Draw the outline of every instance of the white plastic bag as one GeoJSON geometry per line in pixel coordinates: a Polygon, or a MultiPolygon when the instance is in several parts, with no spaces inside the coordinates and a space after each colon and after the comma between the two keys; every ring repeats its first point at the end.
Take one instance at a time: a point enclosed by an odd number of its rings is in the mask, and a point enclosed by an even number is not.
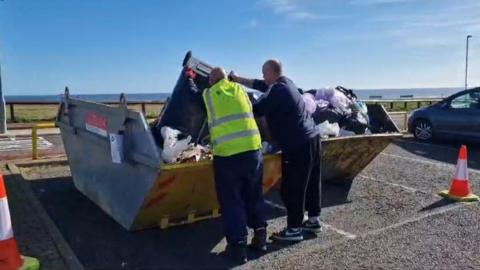
{"type": "Polygon", "coordinates": [[[178,140],[178,136],[181,132],[166,126],[161,128],[161,134],[164,140],[163,150],[161,156],[164,161],[168,163],[175,163],[182,152],[187,149],[189,144],[191,140],[191,135],[182,140],[178,140]]]}
{"type": "Polygon", "coordinates": [[[337,137],[339,136],[340,128],[338,124],[339,123],[329,123],[328,120],[317,125],[317,129],[319,130],[320,136],[324,138],[330,136],[337,137]]]}

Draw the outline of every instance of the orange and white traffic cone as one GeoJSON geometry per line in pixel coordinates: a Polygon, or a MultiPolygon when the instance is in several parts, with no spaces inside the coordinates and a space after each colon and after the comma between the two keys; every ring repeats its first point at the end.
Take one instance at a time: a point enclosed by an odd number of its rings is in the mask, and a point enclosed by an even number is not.
{"type": "Polygon", "coordinates": [[[13,232],[10,215],[6,191],[2,173],[0,170],[0,270],[39,270],[39,262],[37,259],[20,255],[18,249],[16,241],[14,237],[13,232]]]}
{"type": "Polygon", "coordinates": [[[478,201],[479,197],[471,192],[470,184],[468,178],[467,150],[466,146],[462,144],[460,151],[455,173],[454,177],[451,184],[450,190],[443,190],[438,194],[442,196],[453,200],[465,202],[474,201],[478,201]]]}

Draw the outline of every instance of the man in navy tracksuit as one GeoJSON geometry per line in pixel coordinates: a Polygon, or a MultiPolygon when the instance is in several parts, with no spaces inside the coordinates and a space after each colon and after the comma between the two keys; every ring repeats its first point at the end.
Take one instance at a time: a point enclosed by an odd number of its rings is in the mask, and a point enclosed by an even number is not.
{"type": "Polygon", "coordinates": [[[282,151],[282,182],[281,191],[282,199],[287,209],[287,227],[281,231],[272,235],[272,240],[295,241],[303,240],[302,231],[321,232],[320,216],[321,208],[321,147],[319,134],[312,118],[306,110],[304,101],[295,84],[289,79],[282,75],[282,66],[278,60],[267,60],[262,68],[264,80],[249,79],[238,76],[232,72],[229,77],[234,81],[265,93],[260,99],[253,104],[253,111],[258,116],[265,116],[274,140],[282,151]],[[309,219],[303,222],[305,209],[308,213],[309,219]]]}

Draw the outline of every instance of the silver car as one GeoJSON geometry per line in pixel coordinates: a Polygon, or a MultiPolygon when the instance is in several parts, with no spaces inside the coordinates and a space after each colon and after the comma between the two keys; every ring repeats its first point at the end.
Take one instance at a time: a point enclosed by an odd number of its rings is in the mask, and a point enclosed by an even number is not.
{"type": "Polygon", "coordinates": [[[410,113],[408,121],[408,126],[409,130],[418,140],[425,141],[433,140],[433,138],[446,139],[464,140],[476,142],[480,142],[480,87],[459,92],[445,99],[440,102],[430,106],[418,109],[410,113]]]}

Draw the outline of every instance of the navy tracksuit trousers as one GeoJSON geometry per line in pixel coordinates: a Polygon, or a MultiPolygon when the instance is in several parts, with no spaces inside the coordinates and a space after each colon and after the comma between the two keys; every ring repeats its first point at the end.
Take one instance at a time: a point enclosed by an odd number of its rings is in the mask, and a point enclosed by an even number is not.
{"type": "Polygon", "coordinates": [[[315,136],[302,146],[295,150],[282,153],[283,164],[282,165],[282,180],[281,193],[282,199],[287,209],[287,226],[290,228],[301,228],[305,210],[308,211],[308,217],[315,217],[320,216],[321,210],[321,195],[322,191],[321,172],[321,144],[319,136],[315,136]]]}
{"type": "Polygon", "coordinates": [[[263,170],[263,158],[261,152],[258,150],[241,153],[226,157],[215,156],[213,161],[217,196],[221,207],[225,233],[227,242],[233,244],[247,241],[247,226],[254,229],[268,226],[265,220],[265,214],[266,208],[262,192],[263,170]]]}

